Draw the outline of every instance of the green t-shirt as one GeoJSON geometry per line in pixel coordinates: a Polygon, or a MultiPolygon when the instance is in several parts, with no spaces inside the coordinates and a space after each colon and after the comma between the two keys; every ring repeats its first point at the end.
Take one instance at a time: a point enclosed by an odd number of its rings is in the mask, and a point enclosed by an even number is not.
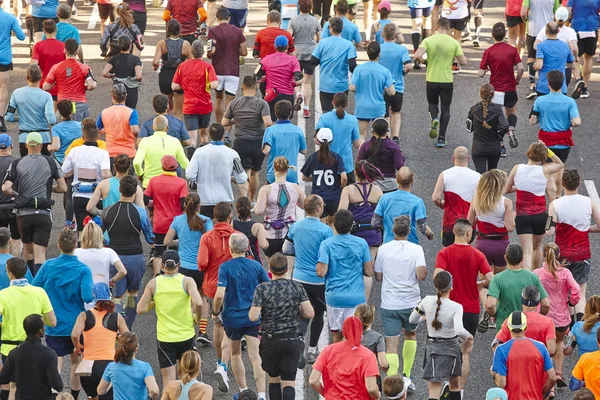
{"type": "Polygon", "coordinates": [[[513,311],[522,310],[521,295],[524,288],[528,286],[536,286],[540,292],[540,299],[546,299],[547,293],[542,285],[538,276],[531,272],[526,270],[512,270],[506,269],[506,270],[494,276],[489,286],[488,296],[498,299],[496,318],[496,329],[499,331],[504,321],[513,311]]]}
{"type": "Polygon", "coordinates": [[[427,58],[426,81],[437,83],[453,83],[452,66],[455,57],[463,55],[460,43],[447,34],[438,33],[423,40],[421,46],[427,50],[427,58]]]}

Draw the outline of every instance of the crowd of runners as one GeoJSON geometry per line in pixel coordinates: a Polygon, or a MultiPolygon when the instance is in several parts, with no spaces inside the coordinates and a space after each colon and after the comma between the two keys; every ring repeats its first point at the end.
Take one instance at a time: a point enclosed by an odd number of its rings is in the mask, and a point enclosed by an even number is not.
{"type": "Polygon", "coordinates": [[[483,0],[408,0],[412,26],[409,36],[390,19],[390,0],[356,2],[347,0],[274,0],[253,45],[244,35],[248,13],[248,0],[207,1],[168,0],[162,16],[167,28],[151,62],[160,82],[151,103],[156,117],[141,122],[137,111],[147,14],[144,0],[97,0],[101,31],[98,52],[107,62],[103,70],[94,73],[85,61],[79,30],[69,20],[77,11],[73,0],[0,0],[0,227],[1,400],[10,399],[211,399],[214,392],[228,393],[230,378],[240,387],[233,399],[294,400],[296,372],[310,363],[309,385],[326,399],[403,399],[419,385],[427,385],[428,399],[474,399],[464,390],[470,371],[470,355],[477,332],[496,331],[490,373],[496,386],[488,391],[486,399],[541,400],[570,389],[578,400],[600,399],[600,297],[587,290],[591,257],[589,233],[600,232],[600,206],[578,192],[582,178],[576,169],[564,169],[580,118],[576,100],[590,97],[589,84],[598,39],[600,0],[507,0],[504,20],[492,25],[493,44],[484,51],[481,60],[466,60],[462,45],[482,46],[483,0]],[[455,74],[476,61],[479,77],[490,76],[480,89],[480,101],[463,111],[473,143],[453,149],[453,167],[440,172],[430,200],[444,212],[442,226],[429,226],[424,200],[411,193],[415,178],[400,149],[404,75],[425,68],[426,94],[431,125],[428,134],[438,148],[446,147],[455,74]],[[156,313],[156,344],[162,382],[160,389],[150,364],[137,359],[136,315],[156,313]],[[526,71],[529,79],[530,125],[539,125],[538,142],[518,144],[517,86],[526,71]],[[31,62],[26,68],[27,85],[8,93],[12,64],[12,37],[30,42],[31,62]],[[91,117],[87,95],[101,78],[112,79],[111,106],[91,117]],[[314,96],[320,103],[313,153],[307,155],[307,137],[294,120],[312,117],[314,96]],[[53,224],[52,209],[64,207],[64,227],[56,236],[60,256],[46,260],[53,224]],[[213,387],[201,381],[201,356],[213,346],[217,357],[213,387]],[[434,240],[441,229],[441,247],[429,272],[419,238],[434,240]],[[505,144],[528,158],[508,173],[496,168],[507,151],[505,144]],[[259,60],[253,75],[241,76],[241,66],[249,56],[259,60]],[[413,372],[418,345],[426,347],[422,374],[413,372]],[[381,285],[381,307],[371,306],[373,279],[381,285]],[[318,344],[326,323],[333,342],[319,353],[318,344]],[[419,283],[431,279],[437,293],[422,298],[419,283]],[[247,350],[255,387],[249,388],[242,355],[247,350]],[[579,357],[574,370],[564,370],[565,357],[579,357]],[[60,376],[66,356],[71,366],[67,383],[60,376]],[[350,90],[356,107],[354,116],[347,111],[350,90]],[[427,330],[426,342],[417,343],[417,329],[427,330]],[[377,313],[384,332],[371,329],[377,313]],[[142,287],[147,264],[153,277],[142,287]],[[366,53],[367,62],[357,63],[357,51],[366,53]],[[313,97],[313,74],[321,77],[313,97]],[[259,181],[266,157],[266,182],[259,181]],[[508,238],[515,229],[519,243],[508,238]],[[504,195],[516,192],[516,202],[504,195]],[[310,185],[309,195],[299,183],[310,185]]]}

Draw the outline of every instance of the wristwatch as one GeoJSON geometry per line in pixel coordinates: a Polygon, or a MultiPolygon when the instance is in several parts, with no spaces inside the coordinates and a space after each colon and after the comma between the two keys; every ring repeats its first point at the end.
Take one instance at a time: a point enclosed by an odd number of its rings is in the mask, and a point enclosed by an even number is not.
{"type": "Polygon", "coordinates": [[[219,312],[215,313],[214,309],[212,312],[212,315],[217,316],[221,313],[219,312]]]}

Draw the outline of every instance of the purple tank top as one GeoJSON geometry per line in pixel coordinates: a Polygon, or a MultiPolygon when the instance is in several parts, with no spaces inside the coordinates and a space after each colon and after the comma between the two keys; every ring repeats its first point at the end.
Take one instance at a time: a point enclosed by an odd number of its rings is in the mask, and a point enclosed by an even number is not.
{"type": "Polygon", "coordinates": [[[370,247],[376,247],[381,245],[382,239],[381,232],[371,227],[371,221],[376,207],[376,203],[372,203],[368,201],[373,185],[368,183],[355,183],[354,186],[361,192],[363,200],[357,203],[350,203],[348,209],[353,215],[356,226],[357,225],[358,231],[351,233],[366,240],[370,247]]]}

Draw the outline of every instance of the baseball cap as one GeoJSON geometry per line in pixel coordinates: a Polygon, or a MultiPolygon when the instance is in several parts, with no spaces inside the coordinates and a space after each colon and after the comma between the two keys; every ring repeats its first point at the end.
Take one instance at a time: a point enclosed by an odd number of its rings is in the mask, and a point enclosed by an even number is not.
{"type": "Polygon", "coordinates": [[[508,329],[514,332],[521,332],[526,329],[527,323],[527,319],[525,314],[521,311],[513,311],[509,316],[507,320],[508,329]]]}
{"type": "Polygon", "coordinates": [[[390,1],[386,0],[382,0],[384,1],[381,1],[378,7],[379,12],[380,11],[385,8],[386,9],[389,11],[391,11],[391,5],[390,1]]]}
{"type": "Polygon", "coordinates": [[[280,35],[275,38],[274,46],[277,48],[280,47],[287,47],[289,42],[287,37],[283,35],[280,35]]]}
{"type": "Polygon", "coordinates": [[[317,134],[316,137],[320,142],[328,141],[327,142],[331,143],[333,139],[333,134],[330,128],[321,128],[317,134]]]}
{"type": "Polygon", "coordinates": [[[4,134],[0,134],[0,149],[5,149],[12,145],[12,140],[9,134],[3,133],[4,134]]]}
{"type": "Polygon", "coordinates": [[[38,145],[43,143],[43,139],[40,133],[38,132],[31,132],[27,134],[26,139],[26,143],[31,144],[38,144],[38,145]]]}
{"type": "Polygon", "coordinates": [[[508,396],[506,391],[504,389],[500,388],[492,388],[487,391],[486,398],[486,400],[508,400],[508,396]]]}
{"type": "Polygon", "coordinates": [[[180,258],[178,252],[174,250],[165,250],[162,256],[162,264],[168,267],[172,268],[179,264],[180,260],[180,258]]]}
{"type": "Polygon", "coordinates": [[[162,169],[165,171],[173,171],[177,170],[179,164],[175,157],[171,155],[166,155],[161,158],[162,169]]]}
{"type": "Polygon", "coordinates": [[[113,85],[111,90],[111,94],[125,95],[127,94],[127,90],[124,84],[120,83],[118,83],[113,85]]]}
{"type": "Polygon", "coordinates": [[[563,21],[567,21],[569,17],[569,12],[568,8],[561,6],[555,12],[555,17],[556,21],[562,20],[563,21]]]}
{"type": "Polygon", "coordinates": [[[99,301],[108,301],[112,300],[112,298],[109,286],[105,283],[103,282],[99,282],[94,285],[93,289],[94,299],[96,302],[99,301]]]}

